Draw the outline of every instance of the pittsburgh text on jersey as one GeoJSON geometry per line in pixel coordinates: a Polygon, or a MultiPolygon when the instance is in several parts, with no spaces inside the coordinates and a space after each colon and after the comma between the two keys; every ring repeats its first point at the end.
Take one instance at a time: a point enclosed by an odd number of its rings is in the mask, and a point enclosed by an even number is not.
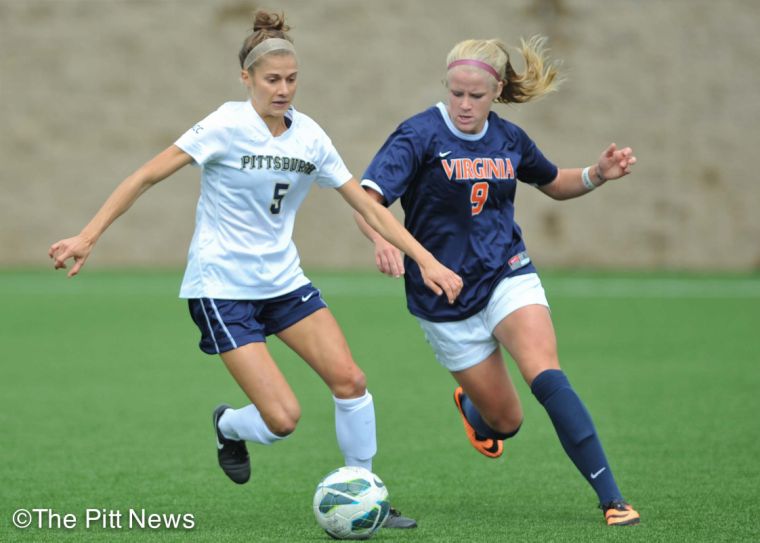
{"type": "Polygon", "coordinates": [[[293,157],[286,157],[267,155],[242,155],[240,158],[240,170],[247,169],[268,169],[301,173],[310,174],[316,169],[315,165],[307,161],[293,157]]]}

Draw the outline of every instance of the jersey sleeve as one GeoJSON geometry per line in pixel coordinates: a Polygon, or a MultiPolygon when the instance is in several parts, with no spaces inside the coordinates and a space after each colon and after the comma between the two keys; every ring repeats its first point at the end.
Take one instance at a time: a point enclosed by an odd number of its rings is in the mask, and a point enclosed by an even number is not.
{"type": "Polygon", "coordinates": [[[318,165],[317,174],[315,181],[320,187],[327,188],[338,188],[350,180],[352,175],[346,166],[338,152],[328,137],[324,134],[321,149],[321,160],[318,165]]]}
{"type": "Polygon", "coordinates": [[[550,183],[556,178],[559,168],[546,158],[526,133],[520,130],[522,154],[521,160],[517,170],[517,177],[520,181],[531,184],[535,186],[542,186],[550,183]]]}
{"type": "Polygon", "coordinates": [[[423,160],[423,144],[418,134],[406,121],[400,125],[389,137],[375,156],[364,174],[361,182],[362,186],[370,188],[377,191],[383,196],[385,205],[390,206],[405,192],[409,183],[415,176],[423,160]]]}
{"type": "Polygon", "coordinates": [[[201,166],[223,156],[227,149],[231,135],[230,129],[224,127],[230,123],[224,123],[221,113],[217,110],[209,115],[184,133],[174,144],[192,157],[196,165],[201,166]]]}

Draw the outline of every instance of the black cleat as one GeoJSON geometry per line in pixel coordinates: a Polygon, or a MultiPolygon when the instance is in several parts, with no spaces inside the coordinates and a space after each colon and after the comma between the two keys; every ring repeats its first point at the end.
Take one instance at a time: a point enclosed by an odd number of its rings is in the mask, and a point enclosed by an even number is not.
{"type": "Polygon", "coordinates": [[[414,519],[404,516],[395,508],[391,507],[387,517],[382,527],[384,528],[399,529],[409,529],[417,527],[417,523],[414,519]]]}
{"type": "Polygon", "coordinates": [[[215,409],[212,416],[213,424],[216,436],[218,457],[219,465],[227,476],[233,481],[238,484],[244,484],[249,480],[251,471],[248,452],[244,441],[228,439],[224,437],[218,425],[219,420],[224,412],[232,407],[226,404],[222,404],[215,409]]]}

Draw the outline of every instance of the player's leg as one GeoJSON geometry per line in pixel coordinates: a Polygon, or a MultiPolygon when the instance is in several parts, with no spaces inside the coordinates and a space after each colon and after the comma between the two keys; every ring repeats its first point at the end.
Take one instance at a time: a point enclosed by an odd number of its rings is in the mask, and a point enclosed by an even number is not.
{"type": "Polygon", "coordinates": [[[500,456],[503,450],[503,441],[516,435],[521,425],[523,416],[519,397],[506,369],[500,349],[498,348],[482,362],[463,370],[450,372],[460,385],[455,391],[454,400],[460,412],[466,433],[472,444],[480,453],[493,458],[500,456]]]}
{"type": "Polygon", "coordinates": [[[300,418],[300,407],[292,390],[270,354],[264,342],[254,342],[230,351],[224,352],[220,355],[230,373],[252,403],[241,409],[226,413],[220,420],[220,426],[226,437],[269,444],[292,433],[300,418]]]}
{"type": "Polygon", "coordinates": [[[377,450],[375,428],[375,416],[372,395],[367,391],[365,375],[354,361],[342,332],[330,311],[323,307],[277,333],[278,337],[312,367],[332,392],[335,405],[336,433],[339,447],[344,456],[346,465],[361,466],[371,471],[373,458],[377,450]]]}
{"type": "Polygon", "coordinates": [[[300,416],[300,408],[294,394],[273,360],[263,342],[255,342],[221,353],[221,357],[232,376],[253,403],[236,410],[225,404],[218,406],[213,413],[213,422],[217,437],[218,457],[220,466],[230,479],[239,484],[245,483],[250,477],[250,462],[244,441],[268,445],[282,439],[293,432],[300,416]]]}
{"type": "Polygon", "coordinates": [[[493,458],[501,456],[503,449],[503,440],[514,435],[521,425],[522,413],[518,396],[506,370],[499,346],[485,318],[486,312],[482,311],[462,321],[444,322],[433,322],[418,318],[419,323],[439,363],[450,372],[460,385],[454,392],[454,399],[461,416],[467,437],[474,448],[484,455],[493,458]]]}
{"type": "Polygon", "coordinates": [[[245,440],[265,444],[271,444],[292,432],[300,416],[300,409],[292,391],[270,355],[264,342],[264,327],[254,317],[256,310],[255,303],[243,301],[219,300],[205,298],[189,300],[190,313],[201,331],[200,348],[208,354],[219,354],[233,377],[246,394],[252,403],[240,409],[233,409],[224,403],[213,411],[213,421],[217,442],[219,464],[230,479],[239,484],[246,483],[250,476],[250,462],[245,444],[245,440]]]}
{"type": "MultiPolygon", "coordinates": [[[[375,414],[372,396],[368,391],[364,374],[354,361],[344,335],[333,315],[326,307],[322,307],[279,332],[277,336],[307,362],[322,379],[331,391],[334,397],[336,433],[339,447],[344,456],[345,465],[364,467],[372,472],[372,459],[377,451],[375,414]]],[[[402,515],[397,509],[391,508],[383,527],[401,529],[415,528],[417,524],[415,520],[402,515]]]]}
{"type": "Polygon", "coordinates": [[[507,315],[494,329],[494,335],[512,356],[533,393],[549,414],[564,450],[597,494],[603,507],[608,524],[632,524],[638,522],[639,516],[633,509],[626,505],[618,488],[590,415],[560,368],[557,355],[556,338],[548,307],[542,304],[533,304],[521,307],[507,315]],[[616,504],[623,504],[619,509],[616,504]]]}
{"type": "Polygon", "coordinates": [[[333,394],[335,404],[336,428],[338,443],[347,465],[354,465],[371,470],[373,457],[376,451],[375,422],[374,407],[371,394],[367,391],[365,376],[354,362],[343,334],[317,289],[310,283],[287,294],[268,300],[259,314],[259,319],[264,324],[266,335],[275,334],[313,368],[327,385],[333,394]]]}

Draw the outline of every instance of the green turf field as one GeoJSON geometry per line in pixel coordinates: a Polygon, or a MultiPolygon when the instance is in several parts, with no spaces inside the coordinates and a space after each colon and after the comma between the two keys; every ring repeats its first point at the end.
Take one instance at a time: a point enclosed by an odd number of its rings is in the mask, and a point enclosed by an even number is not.
{"type": "MultiPolygon", "coordinates": [[[[760,541],[760,278],[545,273],[543,279],[553,310],[563,367],[593,415],[621,489],[643,516],[640,527],[610,529],[604,526],[592,492],[563,453],[546,414],[521,381],[518,385],[524,402],[525,422],[517,438],[508,442],[505,457],[491,462],[470,449],[451,399],[453,381],[434,360],[413,318],[405,311],[401,283],[375,274],[311,274],[342,326],[375,398],[380,446],[374,469],[388,485],[394,505],[420,521],[417,531],[380,531],[376,541],[480,542],[485,541],[760,541]]],[[[53,271],[0,271],[2,362],[0,366],[0,541],[270,541],[330,541],[316,526],[311,509],[312,494],[319,477],[343,463],[335,444],[331,395],[303,363],[274,339],[269,344],[300,400],[304,413],[296,433],[272,447],[250,446],[254,471],[249,485],[235,486],[217,468],[209,413],[222,400],[239,406],[245,399],[218,360],[197,350],[197,334],[183,301],[176,299],[181,272],[111,272],[88,270],[72,281],[53,271]],[[84,527],[86,508],[122,511],[124,527],[128,510],[194,515],[192,530],[84,527]],[[18,508],[39,508],[76,516],[79,527],[69,529],[40,528],[16,529],[10,519],[18,508]]]]}

